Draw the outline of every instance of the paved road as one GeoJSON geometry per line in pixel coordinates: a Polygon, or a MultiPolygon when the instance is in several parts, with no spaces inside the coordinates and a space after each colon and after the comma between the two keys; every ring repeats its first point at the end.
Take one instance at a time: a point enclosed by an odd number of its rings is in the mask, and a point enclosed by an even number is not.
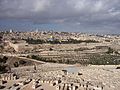
{"type": "Polygon", "coordinates": [[[19,57],[17,58],[29,60],[35,62],[42,63],[40,64],[45,64],[45,62],[36,60],[34,59],[32,59],[24,57],[19,57]]]}

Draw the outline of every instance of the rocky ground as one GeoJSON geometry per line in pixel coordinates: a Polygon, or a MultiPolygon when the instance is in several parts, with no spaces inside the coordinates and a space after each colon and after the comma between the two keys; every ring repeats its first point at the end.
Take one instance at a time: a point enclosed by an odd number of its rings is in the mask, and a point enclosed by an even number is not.
{"type": "MultiPolygon", "coordinates": [[[[102,90],[119,90],[120,88],[120,70],[115,68],[119,66],[112,65],[102,66],[104,65],[96,66],[98,65],[86,66],[74,65],[58,64],[50,63],[46,63],[44,64],[33,66],[27,66],[16,68],[12,68],[12,73],[16,74],[20,78],[16,80],[11,80],[8,78],[6,79],[8,79],[6,84],[3,84],[1,83],[2,86],[5,86],[5,88],[1,90],[28,90],[29,87],[29,90],[43,90],[41,89],[47,90],[67,90],[67,88],[77,88],[72,90],[86,90],[87,87],[87,89],[102,90]],[[39,86],[37,88],[33,89],[35,85],[39,86]],[[26,83],[28,84],[25,84],[26,83]],[[15,85],[16,84],[18,85],[15,85]],[[61,86],[61,89],[60,88],[61,86]],[[20,89],[17,89],[18,88],[20,89]],[[63,88],[65,89],[62,89],[63,88]]],[[[1,75],[1,80],[6,76],[8,75],[10,78],[10,74],[3,74],[5,75],[1,75]]]]}

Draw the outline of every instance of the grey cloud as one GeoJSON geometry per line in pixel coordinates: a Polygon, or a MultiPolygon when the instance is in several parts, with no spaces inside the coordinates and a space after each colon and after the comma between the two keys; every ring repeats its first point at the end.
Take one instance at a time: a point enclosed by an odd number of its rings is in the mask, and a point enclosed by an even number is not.
{"type": "Polygon", "coordinates": [[[111,28],[111,26],[116,27],[114,28],[119,27],[120,19],[120,0],[0,0],[0,17],[1,19],[5,18],[12,18],[18,20],[29,20],[36,23],[66,23],[75,24],[75,23],[81,27],[83,26],[81,25],[88,25],[89,27],[93,27],[93,28],[97,26],[102,28],[103,27],[111,28]],[[79,23],[81,24],[78,24],[79,23]]]}

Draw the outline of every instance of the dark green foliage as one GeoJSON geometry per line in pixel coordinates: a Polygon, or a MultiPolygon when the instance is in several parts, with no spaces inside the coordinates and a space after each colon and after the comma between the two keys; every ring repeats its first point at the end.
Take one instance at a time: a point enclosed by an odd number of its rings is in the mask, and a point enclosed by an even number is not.
{"type": "Polygon", "coordinates": [[[88,65],[88,61],[84,60],[80,61],[81,60],[75,60],[66,58],[62,59],[57,59],[59,60],[51,58],[47,58],[35,55],[30,56],[32,57],[28,56],[27,57],[41,61],[55,63],[59,63],[70,64],[74,64],[78,63],[84,65],[88,65]]]}
{"type": "Polygon", "coordinates": [[[0,85],[0,88],[1,90],[5,88],[7,86],[4,86],[0,85]]]}
{"type": "Polygon", "coordinates": [[[83,42],[88,43],[98,43],[98,41],[92,40],[79,40],[73,39],[69,39],[65,41],[61,41],[57,39],[49,40],[43,41],[45,40],[39,39],[35,39],[30,38],[26,39],[22,39],[24,40],[29,44],[41,44],[45,43],[56,44],[78,44],[83,42]]]}
{"type": "Polygon", "coordinates": [[[120,67],[115,68],[118,69],[120,69],[120,67]]]}
{"type": "Polygon", "coordinates": [[[50,48],[49,50],[52,51],[54,49],[50,48]]]}
{"type": "Polygon", "coordinates": [[[4,49],[4,46],[2,45],[0,45],[0,49],[4,49]]]}
{"type": "Polygon", "coordinates": [[[107,52],[105,53],[110,54],[114,52],[114,50],[113,49],[109,47],[107,52]]]}
{"type": "Polygon", "coordinates": [[[115,51],[115,54],[119,54],[118,51],[115,51]]]}
{"type": "Polygon", "coordinates": [[[41,61],[47,62],[46,58],[40,57],[41,56],[32,55],[31,58],[34,59],[41,61]]]}
{"type": "Polygon", "coordinates": [[[118,51],[115,50],[109,47],[107,52],[105,53],[110,54],[116,53],[114,54],[119,54],[118,51]]]}
{"type": "Polygon", "coordinates": [[[89,48],[78,48],[73,51],[79,51],[90,50],[89,48]]]}
{"type": "Polygon", "coordinates": [[[5,64],[8,59],[8,57],[4,56],[3,59],[4,62],[5,60],[5,64]]]}
{"type": "Polygon", "coordinates": [[[89,63],[93,65],[116,65],[120,64],[120,59],[119,61],[120,56],[112,55],[104,54],[106,55],[95,54],[93,55],[88,56],[91,57],[89,59],[89,63]]]}
{"type": "Polygon", "coordinates": [[[105,40],[106,42],[110,42],[110,40],[105,40]]]}
{"type": "Polygon", "coordinates": [[[55,39],[51,41],[49,40],[47,40],[46,43],[55,44],[61,44],[59,40],[55,39]]]}
{"type": "Polygon", "coordinates": [[[0,73],[4,73],[8,71],[7,68],[6,61],[9,59],[5,56],[4,56],[0,58],[0,73]]]}
{"type": "Polygon", "coordinates": [[[66,41],[62,41],[59,43],[64,44],[77,44],[85,42],[86,43],[98,43],[98,41],[92,40],[79,40],[73,39],[69,39],[66,41]]]}
{"type": "Polygon", "coordinates": [[[81,59],[77,59],[73,58],[73,59],[68,56],[69,57],[60,58],[56,58],[44,57],[37,55],[27,56],[30,58],[35,59],[41,61],[48,62],[57,63],[72,64],[76,64],[77,63],[83,65],[90,65],[88,64],[95,65],[116,65],[120,64],[120,56],[119,55],[115,55],[105,54],[106,53],[102,54],[93,53],[91,54],[86,54],[85,58],[84,56],[83,59],[79,58],[81,59]]]}
{"type": "Polygon", "coordinates": [[[18,61],[17,63],[16,61],[14,64],[14,67],[18,67],[19,65],[18,61]]]}
{"type": "MultiPolygon", "coordinates": [[[[34,55],[32,55],[31,58],[37,60],[41,61],[48,62],[56,63],[56,61],[51,58],[45,58],[40,56],[34,55]]],[[[30,57],[30,56],[29,55],[29,57],[30,57]]]]}
{"type": "Polygon", "coordinates": [[[24,65],[24,64],[28,63],[26,61],[22,60],[20,60],[19,63],[20,64],[24,65]]]}
{"type": "Polygon", "coordinates": [[[4,58],[0,58],[0,63],[6,63],[6,62],[8,59],[8,57],[4,56],[2,57],[4,58]]]}
{"type": "Polygon", "coordinates": [[[0,73],[4,73],[7,72],[6,66],[7,67],[6,65],[0,65],[0,73]]]}
{"type": "Polygon", "coordinates": [[[41,44],[45,43],[45,41],[40,39],[35,39],[30,38],[26,39],[23,39],[29,44],[41,44]]]}

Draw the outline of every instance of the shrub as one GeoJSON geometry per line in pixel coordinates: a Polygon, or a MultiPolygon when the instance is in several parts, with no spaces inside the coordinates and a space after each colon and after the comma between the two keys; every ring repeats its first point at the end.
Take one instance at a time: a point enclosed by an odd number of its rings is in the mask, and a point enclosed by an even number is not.
{"type": "Polygon", "coordinates": [[[19,65],[18,61],[17,63],[16,61],[14,64],[14,67],[18,67],[19,65]]]}
{"type": "Polygon", "coordinates": [[[22,60],[20,60],[19,63],[20,64],[24,65],[24,64],[28,63],[26,61],[22,60]]]}

